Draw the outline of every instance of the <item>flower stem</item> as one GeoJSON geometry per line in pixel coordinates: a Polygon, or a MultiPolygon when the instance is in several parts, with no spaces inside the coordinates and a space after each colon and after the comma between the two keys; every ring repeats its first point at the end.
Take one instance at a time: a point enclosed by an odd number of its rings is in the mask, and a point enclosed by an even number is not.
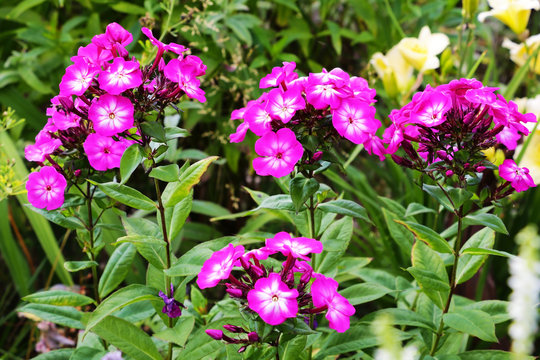
{"type": "MultiPolygon", "coordinates": [[[[169,269],[171,265],[170,247],[170,243],[167,232],[166,220],[165,215],[165,211],[162,200],[162,194],[159,185],[159,180],[154,177],[154,183],[157,197],[158,201],[158,210],[160,214],[162,232],[164,240],[166,244],[166,269],[169,269]]],[[[168,297],[172,299],[173,295],[171,289],[171,280],[169,276],[165,274],[166,284],[166,292],[168,297]]],[[[173,346],[171,342],[169,342],[168,347],[168,353],[167,358],[168,360],[172,359],[172,354],[173,346]]],[[[168,327],[172,328],[173,324],[173,320],[169,316],[168,321],[168,327]]]]}
{"type": "MultiPolygon", "coordinates": [[[[89,233],[89,239],[90,247],[89,252],[91,261],[95,262],[94,245],[94,223],[93,219],[92,206],[93,192],[91,192],[91,186],[89,182],[87,182],[87,191],[86,193],[88,217],[87,222],[87,229],[89,233]]],[[[101,300],[98,289],[98,275],[96,266],[92,266],[92,277],[93,281],[94,297],[98,304],[98,306],[101,302],[101,300]]]]}
{"type": "Polygon", "coordinates": [[[434,355],[436,351],[443,332],[444,326],[444,314],[448,313],[451,302],[455,289],[457,285],[456,280],[456,276],[459,258],[459,252],[461,247],[462,241],[462,228],[463,218],[462,213],[463,207],[459,207],[461,208],[455,212],[458,218],[458,227],[456,241],[454,247],[454,261],[451,269],[450,290],[445,306],[442,313],[438,329],[435,335],[435,339],[430,352],[430,356],[434,355]]]}
{"type": "MultiPolygon", "coordinates": [[[[309,208],[308,206],[310,217],[310,237],[316,240],[315,219],[315,212],[314,199],[314,195],[311,195],[309,201],[309,208]]],[[[309,327],[313,330],[314,322],[314,314],[310,312],[309,319],[309,327]]],[[[311,360],[312,358],[313,346],[308,347],[308,359],[311,360]]],[[[312,259],[312,267],[315,272],[316,259],[315,253],[312,259]]]]}

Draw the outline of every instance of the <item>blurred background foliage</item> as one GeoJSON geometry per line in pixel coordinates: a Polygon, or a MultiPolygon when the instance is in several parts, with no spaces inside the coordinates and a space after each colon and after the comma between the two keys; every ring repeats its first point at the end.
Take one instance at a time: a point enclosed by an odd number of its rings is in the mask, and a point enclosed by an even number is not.
{"type": "MultiPolygon", "coordinates": [[[[209,66],[201,86],[207,93],[207,104],[181,103],[181,126],[193,132],[166,155],[168,160],[200,159],[210,155],[222,156],[221,162],[196,190],[193,214],[182,232],[178,248],[182,253],[197,243],[220,236],[263,229],[271,232],[283,230],[279,217],[271,211],[247,219],[230,215],[253,208],[258,194],[247,192],[245,188],[276,194],[279,185],[271,179],[254,176],[251,164],[254,136],[240,145],[227,142],[236,125],[230,118],[231,111],[259,95],[258,80],[283,61],[295,61],[300,72],[306,74],[340,66],[352,75],[365,77],[377,90],[379,118],[384,122],[390,110],[407,99],[388,98],[369,61],[375,52],[385,53],[405,36],[417,36],[423,25],[449,36],[452,45],[441,56],[441,70],[425,74],[421,84],[437,85],[458,77],[457,45],[462,17],[459,0],[323,0],[319,1],[283,0],[118,1],[114,0],[3,0],[0,4],[0,103],[2,110],[0,133],[0,279],[3,290],[0,297],[0,357],[19,359],[32,354],[36,333],[33,322],[17,317],[15,310],[21,296],[56,283],[85,286],[89,278],[73,278],[62,266],[64,259],[77,261],[78,245],[70,243],[70,234],[27,208],[23,185],[31,165],[23,160],[22,151],[46,122],[45,110],[50,100],[58,91],[58,85],[71,57],[95,35],[104,32],[107,23],[117,22],[134,34],[134,41],[127,49],[141,59],[150,59],[151,45],[139,31],[142,25],[149,27],[165,41],[173,41],[187,46],[209,66]],[[217,217],[235,220],[208,221],[217,217]]],[[[404,216],[411,202],[434,208],[435,202],[421,191],[418,179],[390,161],[380,162],[348,142],[343,142],[343,147],[335,151],[345,165],[331,169],[323,180],[337,192],[362,204],[376,225],[356,224],[349,252],[351,256],[373,257],[371,265],[404,275],[398,266],[406,266],[411,257],[400,249],[400,242],[412,240],[393,220],[404,216]]],[[[464,74],[469,71],[482,53],[486,53],[473,74],[486,85],[505,88],[518,73],[501,41],[506,37],[516,38],[496,20],[483,24],[473,21],[475,36],[469,44],[464,74]]],[[[528,191],[525,198],[516,197],[501,210],[511,235],[498,238],[499,250],[514,251],[513,235],[528,223],[537,222],[540,211],[540,190],[528,191]]],[[[478,277],[465,284],[461,292],[471,298],[507,297],[505,259],[491,259],[478,277]]],[[[524,72],[512,87],[512,95],[533,97],[539,92],[536,75],[524,72]]],[[[428,211],[419,213],[423,224],[442,227],[445,220],[428,211]]],[[[531,35],[540,32],[540,14],[533,12],[528,28],[531,35]]],[[[102,236],[117,239],[112,215],[110,229],[104,229],[102,236]]],[[[143,281],[135,270],[127,281],[143,281]]],[[[178,122],[179,117],[171,112],[167,121],[178,122]]],[[[141,175],[140,188],[148,186],[141,175]]],[[[485,1],[481,1],[480,9],[488,8],[485,1]]],[[[144,212],[132,215],[144,217],[144,212]]]]}

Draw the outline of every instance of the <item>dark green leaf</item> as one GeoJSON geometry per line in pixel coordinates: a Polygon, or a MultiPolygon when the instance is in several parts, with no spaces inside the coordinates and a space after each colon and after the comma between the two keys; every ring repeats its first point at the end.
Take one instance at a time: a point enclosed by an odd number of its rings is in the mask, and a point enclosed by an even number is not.
{"type": "Polygon", "coordinates": [[[134,143],[124,152],[121,158],[120,166],[121,184],[125,184],[131,175],[139,165],[144,158],[144,154],[143,150],[140,145],[134,143]]]}
{"type": "Polygon", "coordinates": [[[67,271],[72,272],[78,272],[78,271],[90,268],[94,266],[98,266],[98,263],[94,261],[67,261],[64,263],[64,267],[67,271]]]}
{"type": "Polygon", "coordinates": [[[372,223],[368,216],[366,210],[361,206],[355,202],[349,200],[341,199],[339,200],[335,200],[323,203],[318,205],[317,208],[322,211],[334,213],[353,217],[361,219],[369,223],[372,223]]]}
{"type": "Polygon", "coordinates": [[[127,243],[123,243],[116,248],[111,255],[99,280],[99,293],[101,298],[104,298],[118,286],[125,278],[129,272],[136,253],[136,248],[133,244],[127,243]]]}
{"type": "Polygon", "coordinates": [[[46,304],[27,304],[17,309],[17,312],[24,314],[31,314],[26,317],[36,320],[48,321],[71,328],[80,329],[84,329],[84,325],[81,323],[82,313],[77,310],[73,307],[67,306],[58,306],[46,304]]]}
{"type": "Polygon", "coordinates": [[[89,180],[89,181],[98,186],[100,190],[113,199],[121,203],[129,206],[133,208],[144,210],[151,211],[156,209],[156,205],[153,201],[143,194],[137,190],[127,186],[112,182],[100,184],[94,182],[89,180]]]}
{"type": "Polygon", "coordinates": [[[59,290],[47,290],[28,295],[22,298],[22,300],[32,303],[41,304],[46,304],[60,306],[74,306],[74,307],[87,305],[95,302],[94,300],[84,295],[77,293],[69,291],[59,290]]]}
{"type": "Polygon", "coordinates": [[[71,357],[75,349],[71,348],[65,348],[67,349],[63,349],[53,350],[49,352],[44,353],[32,358],[32,360],[70,360],[71,357]]]}
{"type": "Polygon", "coordinates": [[[357,305],[369,302],[378,299],[391,292],[392,290],[375,283],[360,283],[348,287],[339,293],[346,298],[353,305],[357,305]]]}
{"type": "Polygon", "coordinates": [[[497,338],[495,334],[495,326],[489,314],[482,311],[464,308],[456,308],[450,313],[444,314],[444,324],[452,328],[461,332],[475,336],[487,342],[498,342],[497,338]]]}
{"type": "Polygon", "coordinates": [[[395,220],[395,222],[403,225],[416,236],[417,239],[422,241],[428,245],[433,249],[439,252],[444,253],[454,253],[452,248],[445,239],[432,229],[414,222],[409,221],[405,221],[395,220]]]}
{"type": "Polygon", "coordinates": [[[319,185],[318,181],[313,178],[306,178],[300,175],[298,175],[292,179],[291,179],[289,187],[290,191],[290,195],[293,203],[295,207],[297,213],[300,209],[313,194],[319,189],[319,185]]]}
{"type": "Polygon", "coordinates": [[[467,248],[492,248],[494,244],[495,234],[493,230],[486,228],[484,228],[472,236],[461,249],[462,254],[460,256],[456,273],[456,280],[458,285],[472,278],[483,264],[487,258],[487,255],[475,255],[463,253],[467,248]]]}
{"type": "Polygon", "coordinates": [[[134,245],[141,256],[142,256],[150,263],[154,266],[159,269],[164,269],[166,266],[166,253],[165,244],[164,240],[158,239],[157,238],[143,235],[127,235],[129,236],[122,237],[117,240],[117,243],[130,243],[134,245]]]}
{"type": "Polygon", "coordinates": [[[48,211],[44,209],[35,208],[35,207],[27,203],[25,206],[35,212],[41,215],[48,220],[61,226],[68,229],[85,229],[84,225],[77,219],[73,217],[67,217],[59,211],[57,210],[48,211]]]}

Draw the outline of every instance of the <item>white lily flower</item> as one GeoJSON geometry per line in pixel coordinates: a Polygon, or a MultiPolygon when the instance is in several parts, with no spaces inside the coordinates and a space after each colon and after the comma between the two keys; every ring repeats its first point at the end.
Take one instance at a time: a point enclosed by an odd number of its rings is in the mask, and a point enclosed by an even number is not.
{"type": "Polygon", "coordinates": [[[437,55],[443,52],[445,48],[450,44],[449,39],[444,33],[434,33],[432,34],[428,26],[424,26],[421,30],[418,38],[414,38],[410,37],[402,39],[397,46],[404,58],[416,69],[421,72],[432,69],[437,69],[440,65],[437,55]]]}
{"type": "Polygon", "coordinates": [[[479,13],[478,18],[479,22],[484,22],[487,17],[492,16],[498,19],[509,27],[515,33],[519,35],[525,31],[530,16],[531,10],[540,10],[540,2],[537,0],[488,0],[488,3],[492,10],[479,13]]]}

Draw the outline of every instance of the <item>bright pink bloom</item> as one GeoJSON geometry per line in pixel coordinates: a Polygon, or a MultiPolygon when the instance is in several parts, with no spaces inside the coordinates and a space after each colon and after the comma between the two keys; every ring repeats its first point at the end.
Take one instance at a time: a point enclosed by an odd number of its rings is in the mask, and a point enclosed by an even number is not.
{"type": "Polygon", "coordinates": [[[369,134],[369,137],[367,138],[363,144],[365,148],[369,155],[373,154],[378,156],[380,160],[381,161],[385,160],[386,150],[384,147],[382,140],[374,134],[369,134]]]}
{"type": "Polygon", "coordinates": [[[263,136],[272,129],[271,126],[272,118],[267,108],[266,104],[256,104],[251,106],[245,111],[244,118],[247,124],[249,124],[249,129],[254,133],[259,136],[263,136]]]}
{"type": "Polygon", "coordinates": [[[112,65],[106,70],[101,72],[98,79],[100,88],[112,95],[118,95],[126,90],[135,88],[142,84],[142,74],[139,63],[136,61],[126,61],[122,58],[118,57],[114,59],[114,60],[112,65]]]}
{"type": "Polygon", "coordinates": [[[117,23],[114,22],[109,24],[106,28],[105,34],[96,35],[92,39],[92,43],[93,43],[102,48],[112,50],[114,47],[117,51],[118,47],[115,48],[115,45],[119,45],[123,48],[130,44],[132,42],[133,38],[132,34],[117,23]]]}
{"type": "Polygon", "coordinates": [[[200,82],[196,77],[194,68],[190,66],[185,66],[179,59],[171,59],[164,69],[165,77],[170,80],[179,84],[179,87],[188,97],[196,99],[203,103],[206,101],[205,92],[199,88],[200,82]]]}
{"type": "Polygon", "coordinates": [[[110,60],[114,58],[111,51],[98,46],[93,43],[91,43],[84,47],[79,47],[77,54],[77,56],[72,57],[70,61],[76,62],[82,60],[86,62],[93,68],[97,68],[99,69],[106,64],[110,60]]]}
{"type": "Polygon", "coordinates": [[[271,87],[276,87],[283,82],[288,83],[298,78],[298,74],[294,72],[296,66],[296,62],[283,62],[283,67],[274,67],[271,72],[271,73],[261,79],[259,86],[261,89],[271,87]]]}
{"type": "Polygon", "coordinates": [[[134,106],[128,98],[116,95],[103,94],[97,101],[93,102],[89,109],[88,114],[89,118],[93,123],[94,130],[99,134],[105,136],[112,136],[129,129],[133,127],[134,121],[134,106]]]}
{"type": "Polygon", "coordinates": [[[37,208],[45,208],[48,210],[53,210],[61,207],[64,201],[64,191],[67,184],[66,179],[51,166],[45,166],[40,169],[40,171],[31,173],[26,184],[27,196],[30,203],[37,208]]]}
{"type": "Polygon", "coordinates": [[[75,95],[79,96],[84,94],[91,84],[99,69],[90,66],[87,62],[79,60],[72,65],[68,66],[64,75],[59,85],[60,91],[60,96],[66,96],[75,95]]]}
{"type": "Polygon", "coordinates": [[[339,88],[333,83],[314,83],[310,81],[305,89],[307,101],[316,109],[324,109],[329,106],[332,108],[337,108],[341,103],[341,99],[349,96],[349,93],[343,88],[339,88]]]}
{"type": "Polygon", "coordinates": [[[157,47],[159,52],[165,52],[170,50],[178,55],[182,55],[182,53],[188,50],[190,50],[181,45],[175,43],[165,44],[157,39],[157,38],[153,36],[153,34],[151,30],[145,27],[144,26],[141,30],[149,39],[152,44],[157,47]]]}
{"type": "Polygon", "coordinates": [[[284,123],[288,123],[295,114],[297,110],[305,109],[306,105],[301,93],[298,91],[293,90],[283,91],[280,89],[274,89],[269,92],[267,100],[267,111],[275,118],[280,119],[284,123]]]}
{"type": "Polygon", "coordinates": [[[290,174],[293,170],[295,165],[302,157],[304,150],[300,142],[298,142],[293,131],[287,128],[282,128],[275,133],[270,131],[266,133],[263,137],[257,140],[255,144],[255,150],[258,155],[263,156],[253,160],[253,166],[257,174],[263,176],[270,175],[276,177],[281,177],[290,174]]]}
{"type": "Polygon", "coordinates": [[[52,113],[52,119],[55,126],[58,130],[65,130],[70,128],[79,126],[80,120],[79,116],[71,112],[67,113],[62,110],[54,110],[52,113]]]}
{"type": "Polygon", "coordinates": [[[355,308],[350,304],[348,300],[337,292],[338,287],[338,283],[333,279],[320,274],[315,274],[316,279],[311,286],[311,293],[314,306],[317,307],[327,306],[328,310],[326,316],[329,322],[329,327],[336,330],[338,332],[344,332],[350,328],[350,318],[355,312],[355,308]]]}
{"type": "Polygon", "coordinates": [[[249,124],[247,122],[243,122],[237,127],[236,132],[229,135],[229,138],[231,143],[238,143],[243,141],[249,128],[249,124]]]}
{"type": "Polygon", "coordinates": [[[214,329],[209,329],[205,330],[205,332],[206,334],[215,340],[222,340],[224,335],[224,334],[222,330],[214,329]]]}
{"type": "Polygon", "coordinates": [[[276,273],[271,273],[268,278],[261,278],[256,281],[254,289],[250,290],[247,295],[248,303],[249,308],[256,312],[265,322],[271,325],[278,325],[282,323],[288,318],[295,318],[298,312],[298,305],[297,301],[298,293],[297,289],[289,289],[285,283],[281,281],[281,276],[276,273]]]}
{"type": "Polygon", "coordinates": [[[364,78],[358,77],[351,77],[349,85],[350,89],[353,91],[352,97],[370,104],[375,102],[376,90],[369,88],[368,82],[364,78]]]}
{"type": "Polygon", "coordinates": [[[374,134],[381,125],[379,121],[375,119],[375,108],[361,101],[354,99],[347,99],[342,101],[341,105],[332,112],[332,122],[334,127],[340,135],[346,138],[356,144],[363,144],[369,136],[369,134],[374,134]]]}
{"type": "Polygon", "coordinates": [[[125,141],[115,141],[112,137],[104,136],[95,133],[88,135],[88,136],[83,144],[83,147],[91,166],[95,169],[100,171],[104,171],[115,168],[119,168],[122,155],[129,145],[129,143],[125,141]]]}
{"type": "Polygon", "coordinates": [[[294,257],[309,261],[310,261],[310,258],[306,256],[311,253],[321,253],[323,249],[323,244],[319,241],[314,239],[303,237],[292,238],[290,234],[286,232],[279,232],[272,238],[266,239],[266,248],[272,251],[281,252],[284,256],[288,256],[290,254],[294,257]]]}
{"type": "Polygon", "coordinates": [[[510,159],[506,159],[499,167],[499,175],[504,179],[510,182],[512,187],[518,192],[524,191],[531,187],[535,187],[536,186],[527,168],[522,168],[518,167],[514,161],[510,159]]]}
{"type": "Polygon", "coordinates": [[[190,73],[194,76],[198,77],[199,76],[205,75],[207,67],[202,61],[199,57],[193,55],[189,55],[180,60],[180,65],[182,69],[182,72],[186,73],[190,73]]]}
{"type": "Polygon", "coordinates": [[[452,100],[447,96],[437,91],[431,91],[427,92],[425,91],[422,96],[421,100],[411,112],[411,123],[421,124],[428,127],[433,127],[441,124],[446,121],[446,113],[452,106],[452,100]]]}
{"type": "Polygon", "coordinates": [[[518,131],[511,127],[506,127],[496,135],[496,137],[497,141],[502,144],[510,150],[514,150],[517,146],[517,143],[522,136],[518,133],[518,131]]]}
{"type": "Polygon", "coordinates": [[[37,136],[35,144],[25,146],[25,158],[29,161],[41,162],[45,161],[45,157],[53,152],[63,144],[59,139],[54,139],[46,132],[41,131],[37,136]]]}
{"type": "Polygon", "coordinates": [[[350,82],[349,76],[346,72],[339,68],[332,69],[329,73],[324,67],[320,73],[309,73],[309,82],[313,84],[334,84],[339,89],[350,82]]]}
{"type": "Polygon", "coordinates": [[[214,252],[210,258],[205,261],[199,274],[196,282],[200,289],[208,288],[216,286],[220,280],[227,279],[231,272],[237,259],[244,253],[244,249],[243,245],[233,246],[233,244],[228,244],[228,246],[218,251],[214,252]]]}

